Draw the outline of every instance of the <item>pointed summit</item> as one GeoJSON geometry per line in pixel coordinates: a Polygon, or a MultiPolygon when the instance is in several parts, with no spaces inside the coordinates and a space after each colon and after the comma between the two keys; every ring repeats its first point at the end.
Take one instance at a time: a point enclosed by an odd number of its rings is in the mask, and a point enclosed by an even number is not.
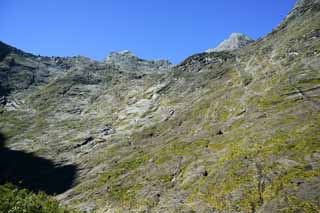
{"type": "Polygon", "coordinates": [[[229,37],[229,38],[220,43],[216,48],[212,48],[207,50],[206,52],[213,52],[226,51],[230,51],[235,50],[241,48],[254,41],[254,40],[247,36],[241,33],[232,33],[229,37]]]}

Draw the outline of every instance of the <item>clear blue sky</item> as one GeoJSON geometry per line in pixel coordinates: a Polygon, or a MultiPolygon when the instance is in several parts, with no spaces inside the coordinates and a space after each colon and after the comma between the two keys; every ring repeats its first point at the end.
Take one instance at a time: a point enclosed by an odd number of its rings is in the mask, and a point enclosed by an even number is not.
{"type": "Polygon", "coordinates": [[[263,36],[272,30],[288,13],[294,5],[295,0],[157,0],[0,0],[0,40],[4,42],[34,54],[64,56],[82,55],[101,60],[110,52],[128,49],[140,57],[148,59],[166,58],[176,63],[191,55],[215,46],[232,32],[242,32],[255,39],[263,36]]]}

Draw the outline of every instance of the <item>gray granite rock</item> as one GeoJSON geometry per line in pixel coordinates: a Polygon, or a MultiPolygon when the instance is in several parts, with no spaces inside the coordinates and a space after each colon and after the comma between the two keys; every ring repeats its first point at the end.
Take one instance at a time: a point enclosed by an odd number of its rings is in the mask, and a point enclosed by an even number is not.
{"type": "Polygon", "coordinates": [[[252,43],[254,40],[247,36],[241,33],[232,33],[229,38],[220,43],[216,48],[212,48],[207,50],[206,52],[214,52],[227,51],[231,51],[242,48],[243,47],[250,43],[252,43]]]}

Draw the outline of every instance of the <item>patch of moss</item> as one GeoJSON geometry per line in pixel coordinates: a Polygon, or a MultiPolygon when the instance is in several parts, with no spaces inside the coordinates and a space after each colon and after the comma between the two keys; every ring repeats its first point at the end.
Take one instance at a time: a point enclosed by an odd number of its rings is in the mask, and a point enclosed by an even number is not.
{"type": "Polygon", "coordinates": [[[184,156],[188,156],[192,155],[195,156],[199,150],[201,150],[208,146],[208,140],[201,139],[190,142],[187,142],[171,141],[165,146],[155,151],[153,154],[155,161],[156,164],[161,164],[171,160],[173,157],[184,156]]]}
{"type": "Polygon", "coordinates": [[[311,201],[307,201],[305,200],[303,201],[295,196],[291,196],[293,195],[287,197],[288,205],[280,210],[279,212],[317,212],[319,211],[319,207],[318,204],[311,201]]]}
{"type": "Polygon", "coordinates": [[[0,117],[0,127],[3,134],[9,139],[18,135],[22,133],[28,129],[31,125],[32,120],[31,119],[27,119],[25,116],[18,112],[13,111],[9,112],[11,111],[3,113],[2,113],[0,117]]]}
{"type": "Polygon", "coordinates": [[[136,198],[135,197],[136,191],[142,188],[142,185],[131,183],[133,182],[127,182],[128,174],[130,177],[130,173],[134,173],[134,170],[138,169],[142,165],[150,158],[148,155],[141,153],[138,154],[134,154],[128,158],[121,161],[100,176],[96,184],[96,187],[100,187],[104,185],[108,186],[108,191],[106,195],[109,198],[121,203],[126,206],[134,205],[133,204],[136,198]]]}
{"type": "Polygon", "coordinates": [[[143,186],[139,184],[137,185],[129,186],[115,185],[111,185],[108,191],[108,196],[112,199],[120,202],[125,206],[129,207],[135,205],[136,199],[136,192],[142,188],[143,186]]]}

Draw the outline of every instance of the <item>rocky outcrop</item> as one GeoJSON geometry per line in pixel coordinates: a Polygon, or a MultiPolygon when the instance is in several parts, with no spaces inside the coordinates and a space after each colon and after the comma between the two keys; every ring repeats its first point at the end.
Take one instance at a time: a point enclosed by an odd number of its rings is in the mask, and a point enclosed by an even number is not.
{"type": "Polygon", "coordinates": [[[239,33],[232,33],[229,37],[229,38],[225,40],[221,43],[215,48],[211,49],[209,49],[205,52],[214,52],[227,51],[231,51],[239,49],[253,42],[254,42],[254,40],[247,36],[243,34],[239,33]]]}
{"type": "Polygon", "coordinates": [[[105,60],[105,64],[110,64],[116,66],[119,70],[129,72],[145,72],[149,73],[156,72],[162,72],[170,70],[173,66],[168,60],[145,60],[141,59],[136,56],[131,52],[127,50],[119,52],[112,52],[105,60]]]}

